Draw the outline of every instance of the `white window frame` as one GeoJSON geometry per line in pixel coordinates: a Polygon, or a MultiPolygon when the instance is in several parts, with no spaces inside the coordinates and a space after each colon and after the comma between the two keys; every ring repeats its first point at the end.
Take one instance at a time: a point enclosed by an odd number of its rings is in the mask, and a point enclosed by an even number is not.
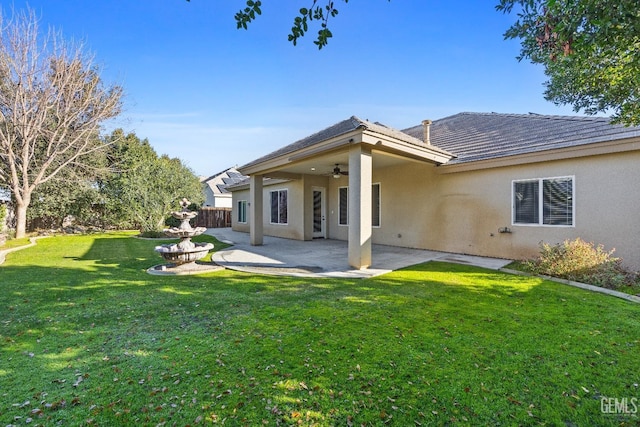
{"type": "Polygon", "coordinates": [[[348,216],[349,194],[349,190],[348,186],[342,186],[338,188],[338,225],[341,226],[348,226],[349,224],[348,216]],[[341,190],[345,189],[343,190],[345,190],[347,194],[346,201],[346,205],[344,206],[346,222],[345,220],[344,224],[341,220],[343,216],[342,214],[342,210],[343,208],[341,202],[341,190]]]}
{"type": "MultiPolygon", "coordinates": [[[[348,223],[349,187],[347,186],[338,187],[338,226],[347,226],[350,224],[348,223]],[[343,188],[347,193],[346,206],[344,206],[346,222],[345,223],[341,222],[342,214],[343,206],[342,208],[340,193],[343,188]]],[[[373,202],[373,188],[377,186],[378,188],[378,204],[377,211],[379,223],[377,226],[373,224],[373,218],[374,208],[372,205],[372,228],[381,228],[382,222],[382,216],[381,218],[382,210],[381,208],[382,204],[382,198],[381,183],[377,182],[372,184],[372,204],[373,202]]]]}
{"type": "Polygon", "coordinates": [[[576,184],[574,175],[570,175],[566,176],[560,176],[540,178],[524,179],[512,180],[511,185],[511,222],[512,226],[516,226],[551,227],[572,228],[576,226],[576,193],[575,188],[576,184]],[[572,202],[571,224],[544,224],[544,182],[554,180],[566,180],[571,179],[571,186],[572,192],[571,196],[572,202]],[[538,223],[528,223],[516,222],[516,204],[515,183],[538,182],[538,223]]]}
{"type": "Polygon", "coordinates": [[[241,224],[246,224],[247,222],[247,200],[238,200],[237,205],[238,212],[237,217],[237,222],[241,224]]]}
{"type": "Polygon", "coordinates": [[[288,206],[289,202],[288,189],[278,189],[269,191],[269,214],[270,224],[275,225],[288,225],[288,216],[289,218],[288,206]],[[281,214],[280,216],[281,208],[280,204],[281,198],[281,193],[286,193],[286,204],[285,208],[286,212],[286,222],[281,222],[281,214]],[[278,204],[277,206],[278,218],[278,222],[273,222],[272,201],[273,193],[278,193],[277,200],[278,204]]]}
{"type": "Polygon", "coordinates": [[[372,184],[372,227],[375,228],[381,228],[382,224],[382,216],[381,218],[382,210],[381,208],[382,204],[382,196],[381,183],[377,182],[372,184]],[[376,185],[378,188],[378,198],[377,215],[379,223],[376,226],[373,222],[374,207],[373,204],[374,199],[373,198],[373,189],[376,185]]]}

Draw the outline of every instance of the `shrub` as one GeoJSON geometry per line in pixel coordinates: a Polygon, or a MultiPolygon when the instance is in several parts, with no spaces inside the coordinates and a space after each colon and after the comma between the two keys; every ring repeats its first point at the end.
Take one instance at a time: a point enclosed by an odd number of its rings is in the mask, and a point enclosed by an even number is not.
{"type": "Polygon", "coordinates": [[[0,233],[4,228],[6,219],[8,214],[6,205],[1,203],[0,204],[0,233]]]}
{"type": "Polygon", "coordinates": [[[590,284],[612,289],[616,289],[622,286],[632,284],[635,278],[633,274],[627,271],[622,267],[620,259],[613,256],[615,249],[607,252],[601,244],[596,246],[578,238],[574,240],[566,240],[560,244],[552,245],[545,243],[541,243],[539,257],[535,259],[525,262],[525,268],[531,272],[590,284]]]}
{"type": "Polygon", "coordinates": [[[165,238],[166,240],[167,236],[161,231],[157,231],[149,230],[148,231],[144,231],[140,232],[139,237],[150,238],[165,238]]]}

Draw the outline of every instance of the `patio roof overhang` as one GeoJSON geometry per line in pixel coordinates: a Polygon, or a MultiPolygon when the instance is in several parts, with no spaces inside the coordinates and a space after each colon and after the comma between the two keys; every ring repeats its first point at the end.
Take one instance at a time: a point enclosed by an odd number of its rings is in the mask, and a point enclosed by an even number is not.
{"type": "Polygon", "coordinates": [[[253,162],[238,169],[243,175],[260,175],[265,177],[283,179],[298,179],[303,175],[328,175],[336,164],[340,164],[343,169],[348,170],[348,154],[351,147],[360,144],[367,147],[372,153],[376,167],[381,167],[408,161],[427,163],[438,165],[445,164],[456,156],[429,144],[406,141],[363,128],[359,128],[353,131],[319,142],[314,145],[273,157],[269,157],[262,161],[253,162]]]}

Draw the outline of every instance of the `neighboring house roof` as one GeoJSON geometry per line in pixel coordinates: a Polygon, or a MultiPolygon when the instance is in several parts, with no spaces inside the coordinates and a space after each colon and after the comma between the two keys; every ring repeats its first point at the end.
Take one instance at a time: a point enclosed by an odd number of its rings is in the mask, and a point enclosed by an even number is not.
{"type": "MultiPolygon", "coordinates": [[[[448,164],[463,163],[555,149],[571,147],[601,142],[640,137],[640,127],[626,127],[622,125],[612,125],[609,118],[597,117],[540,115],[531,113],[526,114],[472,113],[464,112],[434,121],[431,126],[431,144],[457,155],[448,164]]],[[[423,126],[418,125],[402,131],[415,137],[420,137],[423,133],[423,126]]]]}
{"type": "Polygon", "coordinates": [[[242,181],[248,177],[238,172],[236,168],[232,167],[209,177],[200,180],[202,182],[209,186],[214,195],[230,193],[227,188],[242,181]]]}

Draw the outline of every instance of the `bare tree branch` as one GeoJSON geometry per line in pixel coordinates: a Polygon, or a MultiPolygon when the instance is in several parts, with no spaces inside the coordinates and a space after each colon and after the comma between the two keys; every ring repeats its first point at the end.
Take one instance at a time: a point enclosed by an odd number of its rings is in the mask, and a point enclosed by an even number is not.
{"type": "Polygon", "coordinates": [[[94,151],[103,149],[104,145],[97,137],[103,122],[120,114],[122,90],[119,86],[105,87],[91,58],[84,53],[83,46],[66,42],[58,32],[51,30],[43,37],[40,33],[35,13],[29,9],[24,12],[15,12],[9,21],[0,14],[0,183],[4,183],[10,188],[17,205],[17,235],[24,234],[26,215],[33,191],[72,165],[82,165],[94,151]]]}

